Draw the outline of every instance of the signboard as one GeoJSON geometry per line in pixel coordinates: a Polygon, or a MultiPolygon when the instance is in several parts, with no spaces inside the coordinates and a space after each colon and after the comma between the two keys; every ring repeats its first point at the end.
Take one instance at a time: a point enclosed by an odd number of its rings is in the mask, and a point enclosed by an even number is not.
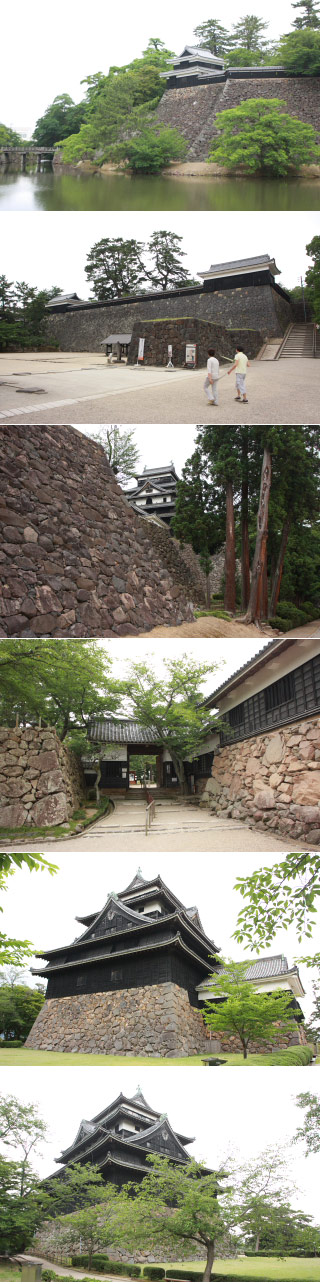
{"type": "Polygon", "coordinates": [[[144,356],[145,338],[139,338],[138,345],[138,361],[142,361],[144,360],[144,356]]]}
{"type": "Polygon", "coordinates": [[[197,344],[186,344],[186,351],[185,362],[187,366],[196,367],[197,363],[197,344]]]}
{"type": "Polygon", "coordinates": [[[173,350],[172,345],[168,345],[168,360],[172,360],[172,352],[173,350]]]}

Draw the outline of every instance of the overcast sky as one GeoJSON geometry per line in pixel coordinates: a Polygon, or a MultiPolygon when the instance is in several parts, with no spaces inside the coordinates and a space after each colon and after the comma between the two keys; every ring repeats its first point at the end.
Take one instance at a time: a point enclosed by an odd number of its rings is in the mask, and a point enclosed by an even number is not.
{"type": "Polygon", "coordinates": [[[154,231],[164,230],[176,233],[183,238],[182,248],[186,254],[184,264],[193,277],[214,263],[267,253],[275,258],[280,274],[277,280],[286,287],[294,287],[311,264],[304,249],[314,236],[320,233],[320,213],[291,212],[289,231],[287,213],[225,212],[157,212],[88,212],[1,213],[1,246],[0,271],[13,281],[25,281],[39,288],[60,287],[64,293],[76,292],[82,298],[89,298],[91,291],[85,275],[86,258],[93,245],[103,238],[130,237],[146,243],[154,231]]]}
{"type": "MultiPolygon", "coordinates": [[[[301,1068],[281,1069],[250,1068],[245,1072],[221,1068],[213,1083],[212,1074],[199,1068],[102,1068],[34,1068],[24,1067],[23,1071],[17,1069],[3,1069],[1,1079],[2,1092],[17,1096],[21,1101],[38,1103],[41,1114],[48,1124],[50,1138],[41,1146],[42,1154],[32,1161],[42,1177],[54,1171],[54,1159],[73,1141],[82,1118],[89,1119],[103,1109],[122,1092],[131,1097],[140,1087],[151,1107],[167,1114],[175,1130],[195,1137],[195,1143],[188,1148],[197,1160],[205,1160],[213,1169],[232,1155],[237,1157],[238,1165],[260,1155],[270,1146],[278,1151],[291,1141],[303,1118],[302,1112],[296,1105],[296,1094],[308,1090],[317,1091],[314,1071],[310,1085],[310,1071],[301,1068]]],[[[287,1176],[299,1189],[291,1201],[295,1206],[312,1215],[319,1224],[319,1155],[306,1157],[300,1143],[287,1151],[287,1176]]]]}
{"type": "Polygon", "coordinates": [[[214,671],[205,676],[201,685],[204,694],[208,694],[217,688],[240,667],[251,659],[266,645],[266,638],[261,641],[241,639],[225,639],[221,640],[207,639],[195,640],[189,639],[186,646],[183,639],[150,639],[142,637],[138,639],[131,637],[129,643],[127,638],[117,638],[106,641],[102,640],[96,643],[104,653],[112,658],[113,666],[113,675],[122,679],[127,679],[132,664],[143,661],[150,665],[162,679],[166,676],[166,659],[178,660],[185,655],[196,663],[210,664],[214,671]]]}
{"type": "MultiPolygon", "coordinates": [[[[258,868],[274,864],[274,856],[266,854],[228,854],[227,859],[217,853],[210,858],[204,854],[198,854],[196,862],[193,854],[146,855],[101,855],[89,853],[90,876],[88,872],[88,854],[54,854],[53,860],[60,872],[53,877],[46,873],[31,874],[24,868],[9,879],[8,890],[4,899],[3,928],[8,936],[32,941],[38,951],[68,945],[84,931],[74,918],[102,909],[110,892],[121,893],[133,878],[140,863],[144,877],[148,879],[158,873],[186,907],[197,904],[205,932],[225,957],[252,959],[252,953],[232,940],[239,911],[245,903],[234,887],[237,877],[246,877],[258,868]]],[[[279,931],[270,948],[260,951],[263,955],[286,954],[290,968],[296,958],[315,952],[319,944],[320,911],[313,936],[299,945],[294,929],[279,931]]],[[[302,965],[299,969],[306,996],[301,1002],[305,1015],[309,1017],[312,1006],[312,982],[316,974],[302,965]]],[[[32,966],[39,966],[39,961],[33,961],[32,966]]],[[[260,952],[254,949],[254,958],[260,952]]]]}
{"type": "MultiPolygon", "coordinates": [[[[27,138],[31,136],[37,119],[57,95],[67,92],[76,102],[83,98],[86,87],[80,83],[86,77],[100,71],[106,74],[111,65],[122,65],[141,55],[151,37],[159,37],[170,50],[180,53],[186,43],[194,43],[194,27],[204,22],[211,15],[210,6],[203,1],[198,10],[190,0],[186,0],[182,8],[173,6],[170,0],[162,0],[160,12],[155,15],[146,0],[140,0],[139,4],[124,3],[121,9],[92,0],[88,9],[82,0],[56,0],[51,18],[47,22],[42,0],[15,0],[14,4],[3,5],[1,20],[1,40],[3,55],[1,68],[0,119],[27,138]]],[[[282,0],[281,9],[269,0],[255,0],[253,8],[256,15],[270,23],[266,35],[273,39],[289,29],[295,16],[289,0],[282,0]]],[[[228,28],[240,18],[238,0],[228,0],[220,9],[220,21],[228,28]]]]}
{"type": "MultiPolygon", "coordinates": [[[[168,466],[172,462],[178,475],[181,476],[182,470],[187,458],[192,454],[198,427],[189,425],[168,425],[154,424],[152,425],[132,425],[129,431],[132,431],[139,454],[139,459],[136,471],[144,468],[168,466]]],[[[103,430],[109,428],[111,425],[72,425],[79,431],[95,439],[103,436],[103,430]]],[[[124,426],[119,425],[120,432],[127,430],[124,426]]]]}

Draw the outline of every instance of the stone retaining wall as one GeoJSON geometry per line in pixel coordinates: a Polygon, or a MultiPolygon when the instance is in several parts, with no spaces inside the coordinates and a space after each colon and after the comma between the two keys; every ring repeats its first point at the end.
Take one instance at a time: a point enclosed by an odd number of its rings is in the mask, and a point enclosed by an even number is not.
{"type": "Polygon", "coordinates": [[[81,765],[74,755],[67,750],[60,741],[54,728],[28,728],[22,729],[0,728],[0,826],[12,828],[27,824],[41,826],[60,824],[68,820],[82,801],[85,793],[84,780],[81,765]]]}
{"type": "MultiPolygon", "coordinates": [[[[128,359],[130,364],[137,364],[139,341],[142,334],[145,339],[144,356],[144,365],[158,366],[166,366],[168,362],[168,345],[172,345],[172,359],[174,366],[185,366],[186,344],[191,343],[197,344],[197,366],[206,367],[208,348],[215,347],[217,358],[228,357],[233,360],[236,345],[242,345],[250,359],[255,359],[262,345],[263,337],[261,330],[249,329],[235,332],[220,325],[192,316],[185,315],[180,317],[150,320],[143,319],[134,325],[128,359]]],[[[221,313],[221,321],[223,321],[225,300],[221,309],[219,297],[215,296],[215,306],[221,313]]],[[[239,293],[231,291],[231,295],[239,293]]]]}
{"type": "Polygon", "coordinates": [[[176,578],[149,536],[149,528],[133,511],[118,484],[101,446],[72,427],[39,427],[23,426],[0,427],[0,636],[105,637],[135,635],[159,625],[174,625],[193,618],[188,587],[176,578]]]}
{"type": "Polygon", "coordinates": [[[173,537],[168,526],[161,519],[155,520],[147,516],[141,516],[140,520],[142,524],[146,523],[149,539],[167,566],[175,580],[188,594],[196,605],[203,605],[206,601],[206,580],[197,555],[190,544],[181,545],[177,539],[173,537]]]}
{"type": "Polygon", "coordinates": [[[207,1037],[200,1011],[191,1007],[187,993],[173,982],[166,982],[156,986],[136,987],[129,989],[48,1000],[44,1004],[28,1037],[26,1046],[43,1050],[78,1053],[83,1052],[127,1056],[135,1055],[169,1057],[192,1056],[207,1049],[207,1037]]]}
{"type": "MultiPolygon", "coordinates": [[[[70,308],[64,311],[57,308],[46,316],[45,331],[49,343],[56,342],[62,351],[89,351],[102,353],[101,342],[110,333],[133,333],[130,361],[136,360],[136,339],[144,334],[143,322],[164,320],[168,324],[175,319],[202,320],[221,328],[221,334],[216,329],[212,341],[213,345],[226,356],[234,355],[234,344],[243,343],[246,350],[250,342],[256,344],[255,331],[259,331],[259,343],[252,353],[253,357],[264,337],[279,337],[292,319],[292,309],[289,300],[284,299],[267,281],[264,285],[238,286],[233,289],[206,290],[201,287],[157,294],[153,297],[134,296],[124,301],[109,302],[102,306],[94,302],[90,306],[70,308]],[[235,332],[231,336],[225,333],[231,329],[235,332]],[[231,342],[231,351],[224,345],[231,342]],[[136,322],[141,333],[137,334],[136,322]]],[[[187,341],[193,342],[193,338],[187,337],[187,341]]],[[[167,344],[173,340],[167,337],[167,344]]]]}
{"type": "Polygon", "coordinates": [[[220,83],[167,89],[157,109],[157,118],[167,125],[175,127],[188,141],[190,145],[187,156],[196,160],[205,160],[208,155],[211,140],[217,135],[216,116],[218,112],[236,107],[249,98],[277,98],[284,101],[290,114],[296,116],[302,121],[313,125],[316,131],[320,134],[320,77],[280,77],[232,78],[227,77],[220,83]]]}
{"type": "Polygon", "coordinates": [[[317,845],[320,841],[320,717],[313,717],[284,727],[277,731],[265,733],[233,745],[229,744],[221,749],[212,766],[212,776],[207,783],[201,798],[200,806],[208,805],[215,814],[245,821],[249,820],[265,829],[277,831],[287,838],[298,838],[317,845]]]}

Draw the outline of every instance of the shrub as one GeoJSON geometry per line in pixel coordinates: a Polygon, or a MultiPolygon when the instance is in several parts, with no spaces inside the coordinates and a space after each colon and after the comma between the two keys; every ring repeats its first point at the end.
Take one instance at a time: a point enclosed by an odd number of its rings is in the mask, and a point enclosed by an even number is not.
{"type": "Polygon", "coordinates": [[[185,157],[187,149],[186,141],[175,128],[167,127],[155,129],[147,126],[137,135],[133,137],[124,144],[120,144],[119,151],[125,158],[130,168],[134,171],[139,172],[156,173],[169,166],[172,161],[179,161],[185,157]]]}
{"type": "Polygon", "coordinates": [[[143,1268],[142,1274],[142,1278],[150,1280],[157,1280],[157,1281],[165,1279],[166,1274],[165,1269],[157,1266],[150,1265],[143,1268]]]}
{"type": "Polygon", "coordinates": [[[293,626],[292,621],[288,619],[283,619],[278,616],[274,617],[269,617],[268,623],[272,629],[276,629],[282,632],[286,632],[291,630],[293,626]]]}
{"type": "Polygon", "coordinates": [[[277,98],[267,99],[253,98],[241,103],[236,107],[218,113],[216,117],[218,136],[211,142],[208,160],[216,162],[232,170],[241,166],[245,173],[260,173],[275,177],[285,176],[289,171],[311,161],[319,160],[319,151],[316,134],[313,126],[302,122],[287,112],[285,101],[277,98]]]}
{"type": "Polygon", "coordinates": [[[314,1055],[314,1050],[312,1045],[298,1045],[298,1046],[272,1052],[271,1060],[271,1064],[276,1065],[303,1065],[310,1064],[314,1055]]]}

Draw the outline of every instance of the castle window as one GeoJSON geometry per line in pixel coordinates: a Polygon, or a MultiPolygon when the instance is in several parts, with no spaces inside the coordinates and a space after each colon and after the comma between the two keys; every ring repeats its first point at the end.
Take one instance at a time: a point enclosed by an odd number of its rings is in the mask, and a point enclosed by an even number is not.
{"type": "Polygon", "coordinates": [[[294,677],[293,673],[289,673],[274,683],[266,689],[264,695],[266,712],[268,712],[282,704],[287,702],[294,698],[295,691],[294,688],[294,677]]]}

